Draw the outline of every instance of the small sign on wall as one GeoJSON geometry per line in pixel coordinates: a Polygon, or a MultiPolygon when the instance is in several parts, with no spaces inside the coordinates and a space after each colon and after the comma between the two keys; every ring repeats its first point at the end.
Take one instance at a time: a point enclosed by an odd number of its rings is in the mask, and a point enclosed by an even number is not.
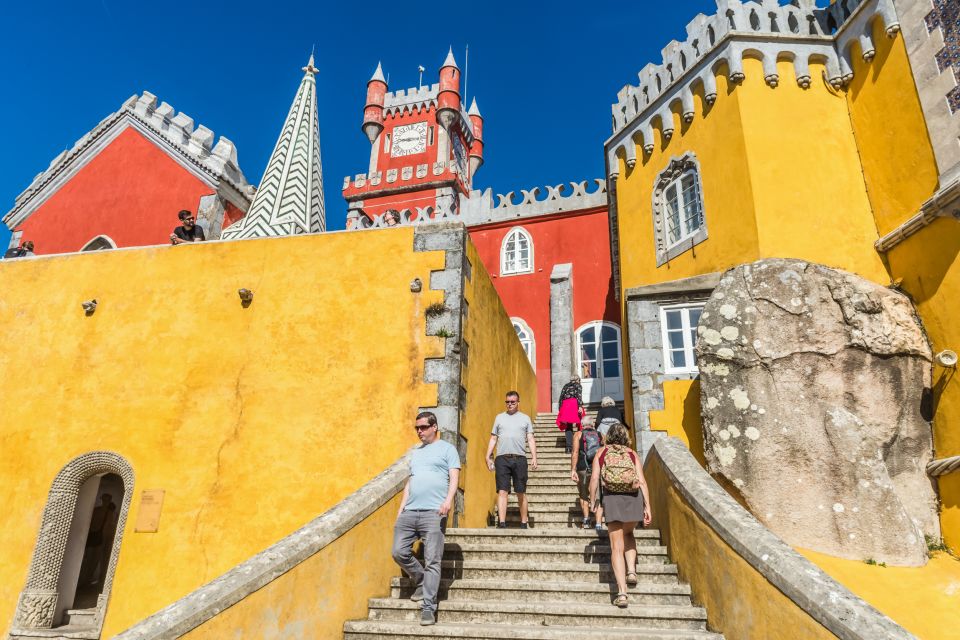
{"type": "Polygon", "coordinates": [[[141,495],[141,499],[135,526],[135,532],[154,533],[158,531],[160,517],[165,491],[161,489],[155,489],[153,490],[144,490],[141,495]]]}

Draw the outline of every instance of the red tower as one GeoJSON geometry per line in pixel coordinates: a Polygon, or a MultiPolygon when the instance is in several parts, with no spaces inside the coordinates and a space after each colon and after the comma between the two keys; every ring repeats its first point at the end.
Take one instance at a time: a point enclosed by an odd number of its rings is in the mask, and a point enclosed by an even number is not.
{"type": "Polygon", "coordinates": [[[343,194],[349,205],[348,227],[370,220],[389,209],[459,212],[460,198],[469,196],[473,175],[482,163],[482,118],[474,105],[469,114],[463,110],[460,89],[460,72],[451,49],[439,70],[439,83],[390,92],[380,64],[368,82],[362,129],[372,145],[368,172],[344,179],[343,194]]]}

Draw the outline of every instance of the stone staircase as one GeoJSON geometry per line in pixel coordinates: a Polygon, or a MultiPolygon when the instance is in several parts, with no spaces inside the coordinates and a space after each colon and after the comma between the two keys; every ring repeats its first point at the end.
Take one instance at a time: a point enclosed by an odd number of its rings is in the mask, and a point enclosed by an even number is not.
{"type": "Polygon", "coordinates": [[[530,470],[528,489],[530,530],[520,530],[515,495],[510,495],[506,529],[447,529],[436,626],[420,627],[420,604],[409,600],[415,586],[405,577],[391,579],[391,598],[370,598],[368,620],[347,622],[344,626],[344,640],[401,639],[579,639],[621,637],[636,640],[722,640],[722,636],[706,631],[706,610],[692,605],[689,586],[678,583],[677,567],[669,563],[666,548],[661,546],[658,530],[636,530],[639,584],[629,589],[629,607],[621,610],[611,604],[617,590],[612,574],[607,533],[579,529],[582,517],[577,501],[576,487],[569,478],[569,456],[564,453],[564,438],[555,425],[555,414],[539,414],[534,421],[539,454],[539,471],[530,470]]]}

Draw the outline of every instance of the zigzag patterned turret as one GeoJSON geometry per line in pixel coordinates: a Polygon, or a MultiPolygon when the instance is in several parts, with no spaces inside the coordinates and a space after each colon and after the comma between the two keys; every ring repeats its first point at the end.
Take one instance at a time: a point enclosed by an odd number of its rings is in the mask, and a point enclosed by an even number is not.
{"type": "Polygon", "coordinates": [[[268,163],[256,195],[246,216],[223,231],[221,237],[225,239],[278,236],[325,231],[325,218],[316,95],[314,58],[311,54],[304,76],[268,163]]]}
{"type": "MultiPolygon", "coordinates": [[[[701,87],[706,105],[712,105],[717,96],[716,74],[725,67],[729,83],[736,85],[745,79],[743,58],[752,57],[761,59],[765,83],[774,88],[780,83],[777,60],[792,60],[797,84],[805,89],[811,86],[810,63],[824,64],[828,81],[836,88],[841,88],[852,79],[851,48],[856,42],[864,60],[871,61],[875,53],[870,27],[875,17],[882,19],[887,35],[893,37],[901,28],[892,0],[838,0],[826,8],[817,8],[814,0],[793,0],[782,6],[778,0],[715,0],[719,11],[710,17],[699,13],[687,26],[687,39],[683,42],[672,41],[663,48],[661,64],[647,64],[640,72],[638,86],[627,85],[619,91],[617,103],[613,105],[613,129],[616,139],[625,140],[628,136],[636,136],[646,152],[652,152],[654,143],[653,128],[660,128],[665,139],[673,135],[672,109],[676,105],[686,123],[695,118],[694,89],[701,87]]],[[[623,144],[615,149],[631,167],[636,160],[633,144],[623,144]]],[[[615,158],[611,157],[611,169],[615,171],[615,158]]]]}

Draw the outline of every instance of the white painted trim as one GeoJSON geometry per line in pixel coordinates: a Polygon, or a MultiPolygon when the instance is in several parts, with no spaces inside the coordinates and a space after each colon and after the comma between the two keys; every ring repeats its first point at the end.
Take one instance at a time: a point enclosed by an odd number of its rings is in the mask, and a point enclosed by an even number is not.
{"type": "Polygon", "coordinates": [[[673,375],[686,374],[697,375],[699,371],[696,365],[690,364],[684,367],[671,367],[670,362],[670,353],[671,349],[669,341],[667,320],[666,316],[668,311],[685,311],[681,316],[681,325],[685,360],[691,364],[694,360],[695,342],[687,343],[691,329],[689,321],[689,310],[696,308],[703,310],[704,303],[692,303],[686,302],[677,304],[660,305],[661,344],[663,353],[664,373],[673,375]]]}
{"type": "MultiPolygon", "coordinates": [[[[617,348],[617,357],[621,389],[620,396],[626,394],[623,360],[623,334],[621,326],[613,322],[602,320],[595,320],[585,323],[574,331],[574,342],[576,354],[576,365],[575,374],[580,376],[581,380],[605,380],[603,373],[603,362],[602,351],[598,349],[596,356],[598,378],[588,378],[583,375],[583,362],[580,336],[586,329],[593,328],[597,329],[596,335],[598,343],[602,346],[602,328],[609,327],[615,329],[617,336],[616,342],[617,348]]],[[[610,395],[608,392],[601,395],[610,395]]]]}
{"type": "MultiPolygon", "coordinates": [[[[521,226],[514,226],[505,234],[501,243],[500,256],[500,276],[503,277],[527,274],[535,272],[534,245],[532,234],[521,226]],[[505,270],[506,258],[506,248],[509,238],[515,233],[526,238],[528,243],[529,255],[528,268],[509,271],[505,270]]],[[[519,263],[519,257],[515,259],[515,264],[519,263]]],[[[519,245],[516,250],[519,256],[519,245]]]]}
{"type": "MultiPolygon", "coordinates": [[[[530,350],[528,354],[528,359],[532,367],[536,370],[536,339],[534,333],[527,322],[521,318],[517,317],[511,317],[510,319],[512,324],[519,325],[522,331],[524,331],[529,337],[530,350]]],[[[521,346],[524,340],[520,340],[521,346]]]]}
{"type": "Polygon", "coordinates": [[[114,249],[118,246],[114,240],[105,234],[101,234],[96,236],[86,243],[80,250],[81,252],[88,251],[88,249],[92,244],[101,239],[107,241],[111,245],[110,249],[114,249]]]}

